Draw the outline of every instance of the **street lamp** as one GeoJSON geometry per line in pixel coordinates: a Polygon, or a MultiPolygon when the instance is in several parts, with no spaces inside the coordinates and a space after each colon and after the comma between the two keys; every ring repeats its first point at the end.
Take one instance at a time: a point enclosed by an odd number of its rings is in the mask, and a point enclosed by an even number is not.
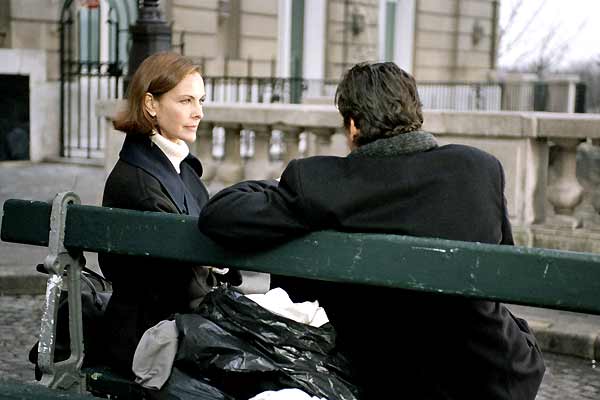
{"type": "Polygon", "coordinates": [[[171,41],[172,31],[163,16],[160,6],[160,0],[144,0],[138,2],[138,17],[136,23],[130,26],[130,31],[132,44],[129,55],[128,74],[125,79],[124,85],[126,90],[133,74],[142,61],[152,54],[163,51],[169,51],[171,48],[171,41]]]}

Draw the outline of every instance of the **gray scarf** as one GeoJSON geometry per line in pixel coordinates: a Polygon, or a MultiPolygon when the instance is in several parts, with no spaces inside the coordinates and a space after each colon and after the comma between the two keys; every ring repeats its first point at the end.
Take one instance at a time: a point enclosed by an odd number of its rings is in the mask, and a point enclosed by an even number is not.
{"type": "Polygon", "coordinates": [[[420,131],[413,131],[400,134],[390,137],[382,138],[354,149],[350,154],[350,156],[358,155],[363,156],[394,156],[426,151],[438,147],[438,144],[434,136],[430,132],[420,131]]]}

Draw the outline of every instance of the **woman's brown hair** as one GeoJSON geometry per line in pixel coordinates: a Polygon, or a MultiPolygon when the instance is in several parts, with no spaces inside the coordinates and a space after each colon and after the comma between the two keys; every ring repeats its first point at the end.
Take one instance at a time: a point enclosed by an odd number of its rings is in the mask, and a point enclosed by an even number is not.
{"type": "Polygon", "coordinates": [[[126,108],[123,112],[119,113],[113,122],[114,129],[130,134],[143,134],[150,135],[155,124],[155,119],[146,110],[144,106],[144,98],[147,92],[157,98],[172,89],[188,75],[195,72],[200,73],[199,66],[195,65],[190,59],[173,52],[162,52],[151,55],[142,62],[134,74],[128,88],[126,108]]]}

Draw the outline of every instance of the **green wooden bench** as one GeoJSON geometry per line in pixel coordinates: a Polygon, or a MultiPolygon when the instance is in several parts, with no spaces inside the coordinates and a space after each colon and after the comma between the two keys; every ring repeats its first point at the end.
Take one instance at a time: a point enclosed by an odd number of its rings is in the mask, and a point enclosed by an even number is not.
{"type": "Polygon", "coordinates": [[[52,203],[15,199],[5,201],[1,232],[2,241],[49,247],[49,253],[45,261],[46,270],[50,271],[40,334],[39,363],[44,375],[41,383],[45,386],[78,393],[113,394],[120,398],[134,398],[142,396],[140,388],[102,368],[82,369],[83,347],[81,314],[80,275],[84,251],[103,252],[160,258],[322,280],[358,283],[454,295],[594,314],[600,314],[600,255],[530,248],[493,245],[391,235],[329,232],[316,232],[265,251],[252,252],[221,247],[198,231],[196,218],[162,213],[142,212],[80,205],[79,198],[74,193],[60,193],[52,203]],[[58,297],[63,286],[68,287],[72,357],[65,361],[54,364],[53,357],[58,297]],[[161,233],[161,241],[155,241],[157,231],[161,233]]]}

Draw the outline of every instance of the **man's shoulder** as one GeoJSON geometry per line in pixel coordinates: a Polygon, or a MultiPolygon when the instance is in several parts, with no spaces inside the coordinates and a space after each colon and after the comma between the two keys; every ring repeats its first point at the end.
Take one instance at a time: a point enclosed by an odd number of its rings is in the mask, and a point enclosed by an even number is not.
{"type": "Polygon", "coordinates": [[[312,156],[298,159],[294,159],[292,163],[300,164],[305,165],[316,165],[330,163],[340,163],[347,159],[346,157],[333,156],[329,155],[320,155],[316,156],[312,156]]]}
{"type": "Polygon", "coordinates": [[[497,164],[499,162],[497,158],[493,155],[481,149],[472,146],[460,144],[447,144],[438,148],[439,151],[447,154],[475,161],[485,162],[497,164]]]}
{"type": "Polygon", "coordinates": [[[333,169],[339,168],[344,165],[347,161],[347,157],[331,156],[312,156],[304,158],[291,160],[286,169],[298,171],[327,171],[333,169]]]}

